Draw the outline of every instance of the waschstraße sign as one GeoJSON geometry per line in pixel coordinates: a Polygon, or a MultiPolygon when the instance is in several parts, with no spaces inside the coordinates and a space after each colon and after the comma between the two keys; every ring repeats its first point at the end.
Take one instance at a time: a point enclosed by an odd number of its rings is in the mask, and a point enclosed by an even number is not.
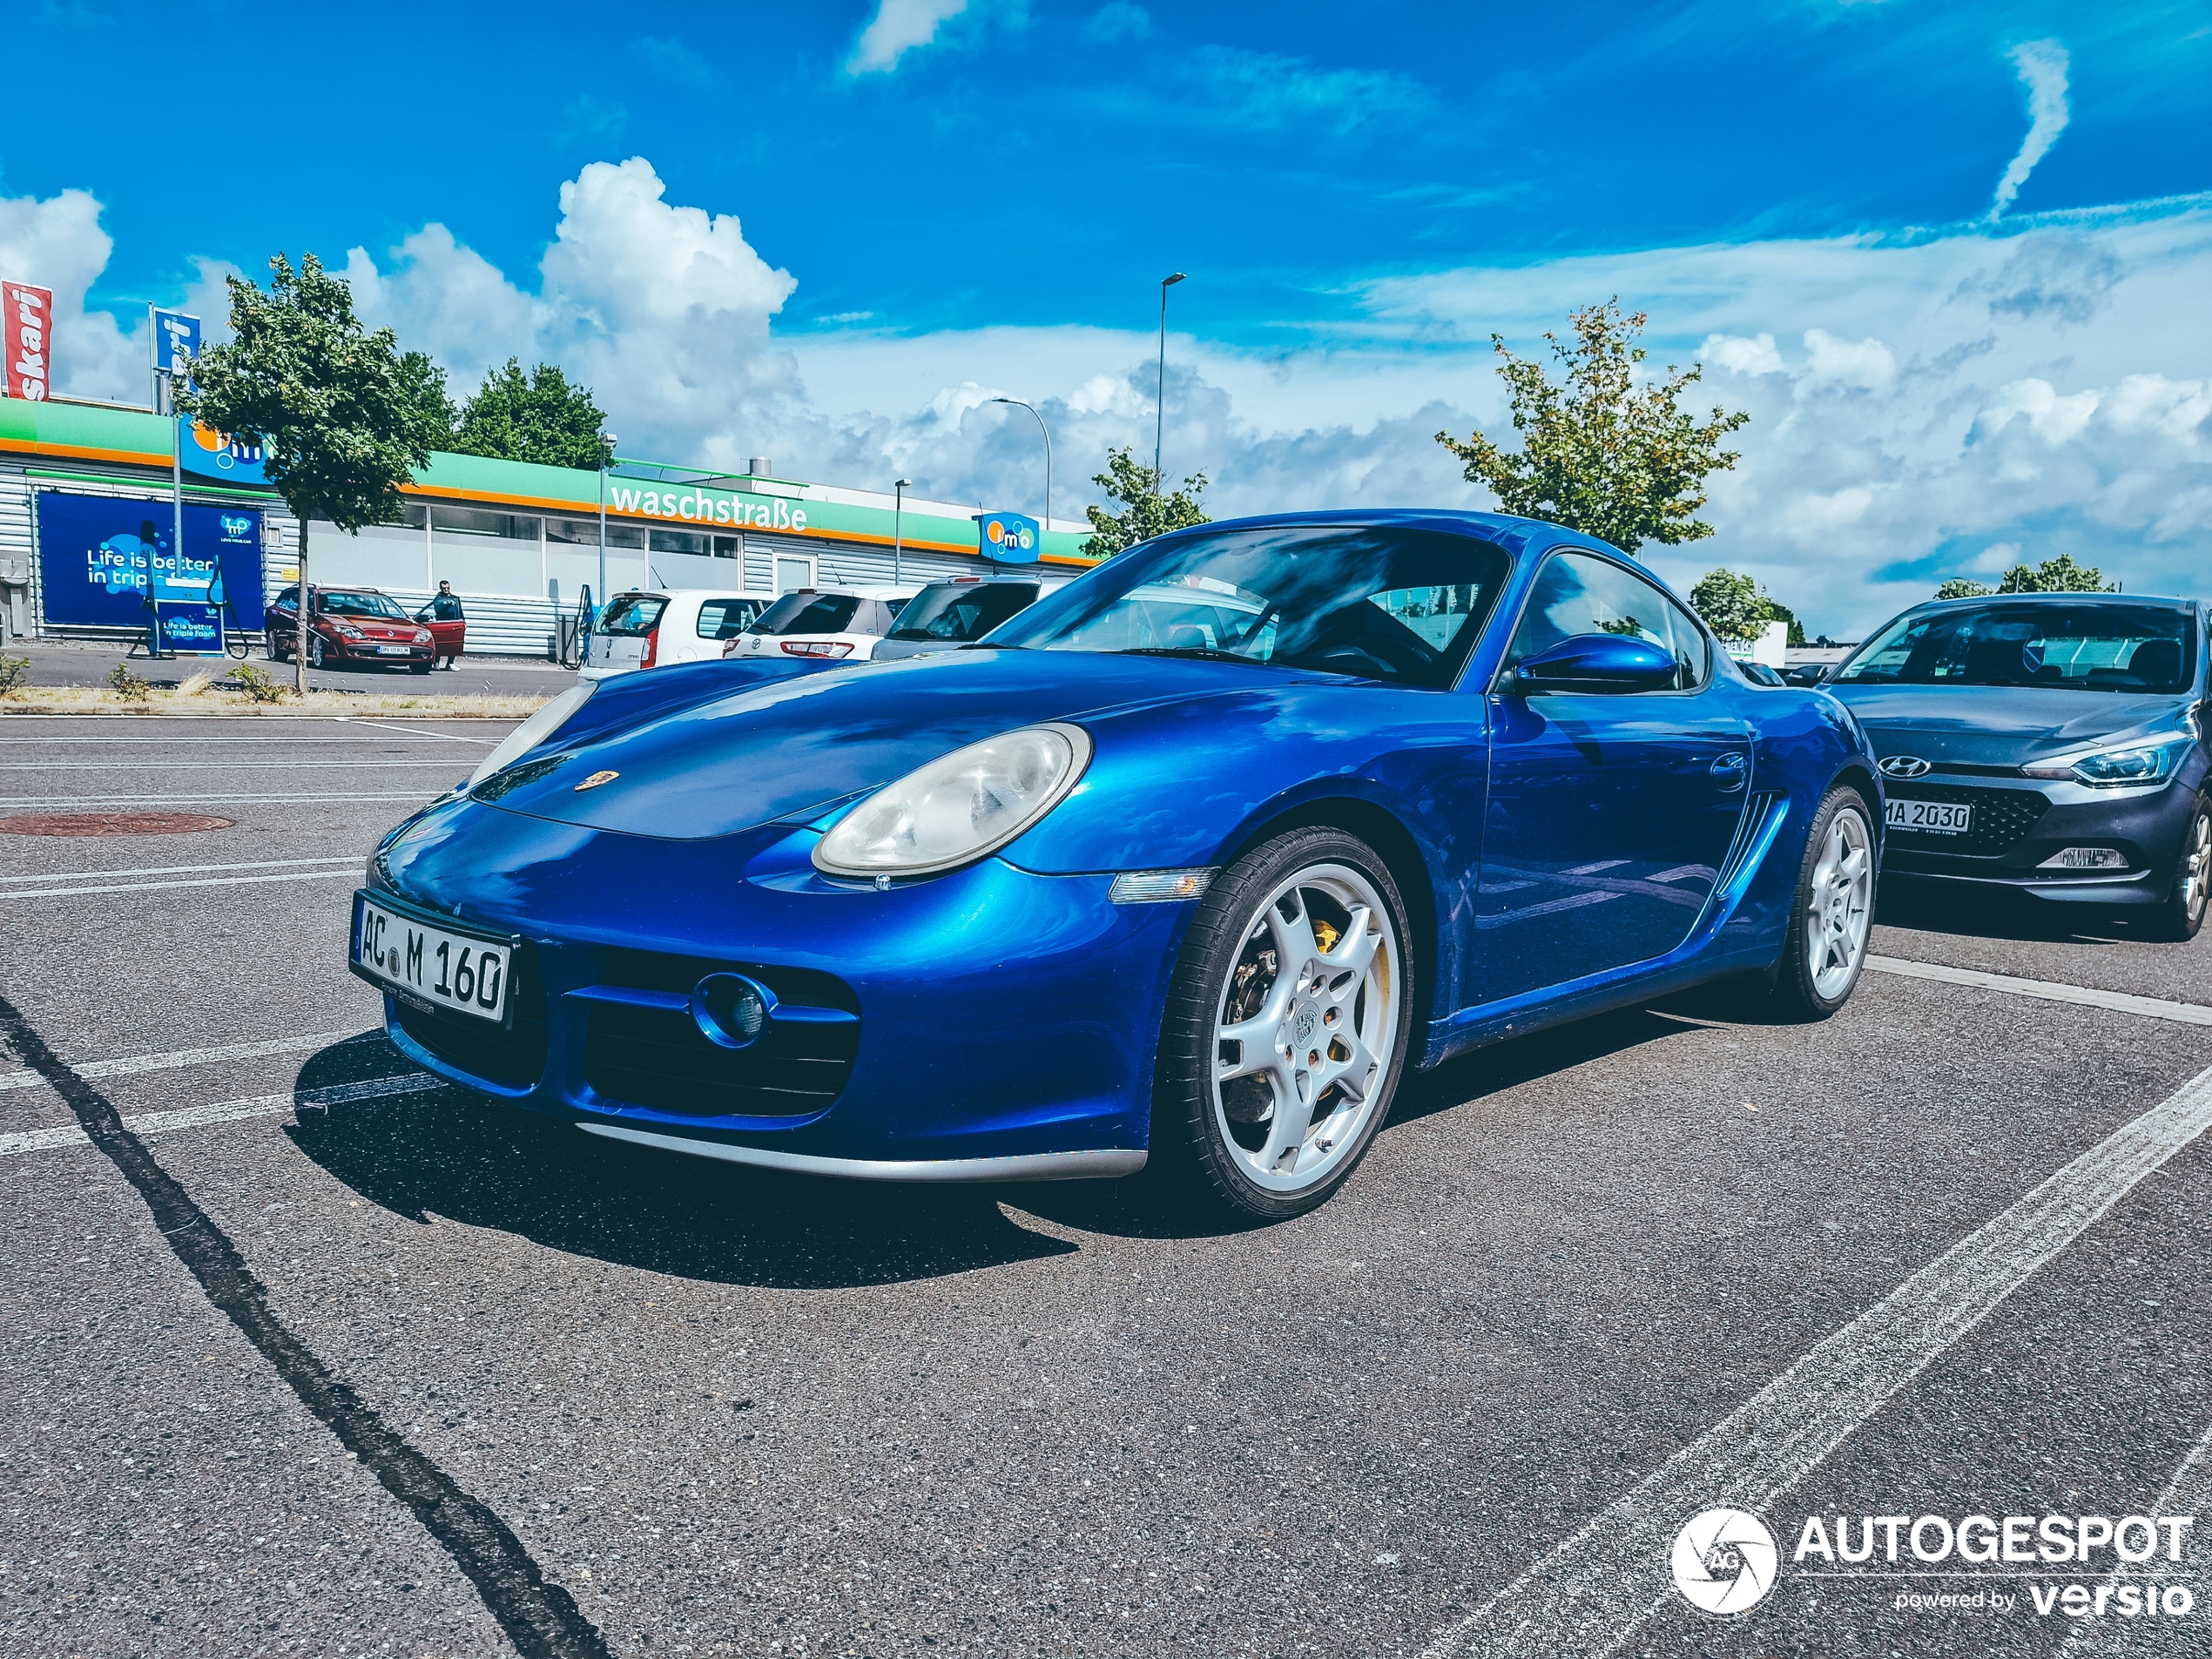
{"type": "MultiPolygon", "coordinates": [[[[609,519],[703,529],[756,530],[807,538],[892,547],[895,536],[912,550],[977,556],[978,517],[975,508],[906,498],[900,513],[893,496],[820,484],[763,479],[709,483],[670,477],[678,469],[624,465],[607,480],[609,519]]],[[[0,452],[33,466],[62,469],[75,462],[120,463],[169,472],[177,440],[167,419],[149,413],[76,404],[0,399],[0,452]]],[[[402,491],[414,500],[590,518],[600,511],[600,475],[594,472],[437,452],[402,491]]],[[[242,496],[273,493],[255,484],[250,445],[211,448],[195,435],[186,448],[187,470],[242,496]]],[[[1089,565],[1081,550],[1089,530],[1054,529],[1039,532],[1037,556],[1049,563],[1089,565]]]]}

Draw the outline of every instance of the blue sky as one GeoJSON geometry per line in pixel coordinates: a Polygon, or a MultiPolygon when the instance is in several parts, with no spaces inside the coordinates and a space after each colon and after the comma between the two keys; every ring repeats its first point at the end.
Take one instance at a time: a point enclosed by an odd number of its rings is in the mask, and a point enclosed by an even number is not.
{"type": "Polygon", "coordinates": [[[510,352],[555,356],[592,381],[634,451],[727,463],[766,452],[792,473],[873,487],[903,469],[942,497],[1036,508],[1035,435],[983,401],[999,390],[1041,401],[1059,440],[1057,516],[1070,516],[1107,444],[1150,435],[1146,343],[1166,271],[1190,273],[1170,299],[1170,470],[1206,469],[1225,510],[1366,502],[1479,504],[1432,437],[1499,416],[1486,338],[1494,327],[1524,347],[1572,306],[1613,293],[1651,311],[1655,355],[1705,360],[1712,393],[1753,413],[1742,471],[1715,493],[1715,541],[1654,557],[1676,580],[1727,557],[1840,633],[2005,548],[2099,552],[2137,587],[2184,582],[2212,537],[2212,428],[2191,415],[2212,381],[2210,293],[2212,5],[1696,4],[1673,7],[1078,5],[947,0],[718,8],[380,9],[371,22],[227,6],[145,9],[92,0],[25,0],[10,25],[11,118],[0,132],[0,267],[78,293],[82,324],[57,336],[64,385],[87,395],[137,395],[133,331],[147,300],[215,308],[212,280],[283,248],[351,268],[366,311],[447,361],[461,389],[510,352]],[[163,141],[147,81],[171,56],[195,64],[188,141],[163,141]]]}

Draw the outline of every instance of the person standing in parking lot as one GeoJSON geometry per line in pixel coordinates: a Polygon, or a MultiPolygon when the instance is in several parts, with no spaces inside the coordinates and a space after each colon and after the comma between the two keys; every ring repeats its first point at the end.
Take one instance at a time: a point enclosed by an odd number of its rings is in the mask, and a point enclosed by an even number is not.
{"type": "MultiPolygon", "coordinates": [[[[465,616],[460,598],[453,592],[449,580],[441,580],[437,593],[418,618],[433,623],[465,623],[465,616]]],[[[437,656],[435,664],[453,671],[462,647],[462,631],[461,628],[434,628],[437,656]]]]}

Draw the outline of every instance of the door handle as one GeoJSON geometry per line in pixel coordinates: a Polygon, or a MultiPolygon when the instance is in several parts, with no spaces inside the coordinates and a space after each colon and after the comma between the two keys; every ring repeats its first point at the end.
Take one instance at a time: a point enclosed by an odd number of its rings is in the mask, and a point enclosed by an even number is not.
{"type": "Polygon", "coordinates": [[[1711,764],[1710,772],[1725,792],[1743,787],[1748,774],[1748,756],[1740,752],[1730,752],[1716,758],[1711,764]]]}

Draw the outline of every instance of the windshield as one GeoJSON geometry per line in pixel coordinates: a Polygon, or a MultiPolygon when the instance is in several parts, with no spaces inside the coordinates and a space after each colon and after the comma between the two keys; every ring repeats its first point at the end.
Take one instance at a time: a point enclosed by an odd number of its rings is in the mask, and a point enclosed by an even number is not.
{"type": "Polygon", "coordinates": [[[614,597],[597,621],[597,631],[610,636],[638,637],[651,634],[657,628],[669,600],[663,595],[645,593],[625,593],[614,597]]]}
{"type": "Polygon", "coordinates": [[[787,594],[770,606],[746,631],[765,635],[832,634],[846,631],[861,604],[859,597],[802,591],[787,594]]]}
{"type": "Polygon", "coordinates": [[[2196,650],[2193,615],[2178,609],[2099,601],[2074,604],[2002,604],[1908,614],[1897,619],[1848,663],[1835,678],[1842,683],[2046,687],[2097,691],[2171,694],[2187,690],[2193,681],[2196,650]]]}
{"type": "Polygon", "coordinates": [[[317,595],[317,610],[328,615],[408,620],[406,615],[394,601],[383,594],[320,590],[317,595]]]}
{"type": "Polygon", "coordinates": [[[1204,656],[1440,688],[1453,684],[1511,564],[1507,555],[1490,543],[1451,534],[1384,526],[1280,526],[1177,535],[1130,550],[1041,600],[1001,627],[991,643],[1027,648],[1204,656]]]}
{"type": "Polygon", "coordinates": [[[1027,583],[978,583],[926,588],[900,613],[899,624],[888,637],[894,640],[966,643],[974,641],[1029,604],[1037,597],[1038,588],[1027,583]]]}

